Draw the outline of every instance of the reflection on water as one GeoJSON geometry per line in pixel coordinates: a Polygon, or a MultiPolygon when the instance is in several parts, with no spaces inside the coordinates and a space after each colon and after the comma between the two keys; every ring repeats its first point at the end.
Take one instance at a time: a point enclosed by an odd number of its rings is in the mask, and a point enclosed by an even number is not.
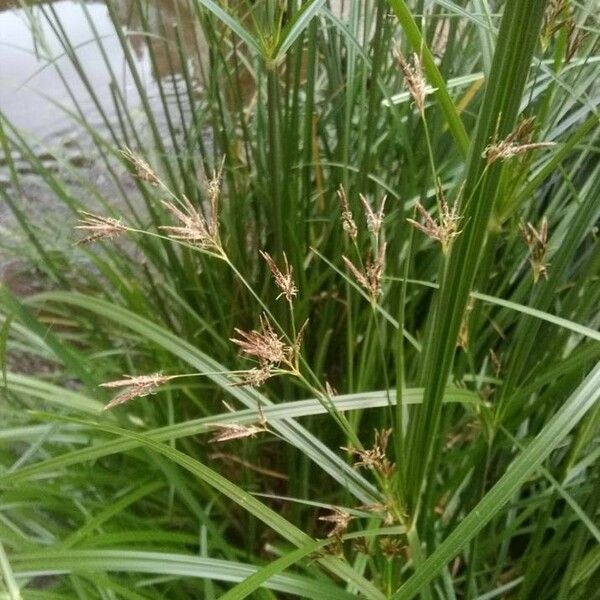
{"type": "MultiPolygon", "coordinates": [[[[191,12],[192,0],[108,0],[104,2],[68,0],[31,2],[27,7],[14,1],[0,0],[0,116],[8,122],[23,131],[37,159],[50,171],[60,171],[60,177],[74,198],[80,199],[92,210],[94,201],[86,188],[88,184],[111,202],[121,202],[124,195],[134,200],[136,192],[130,178],[121,170],[109,172],[93,141],[91,133],[102,135],[112,146],[123,146],[135,129],[135,142],[154,147],[148,120],[153,119],[167,149],[176,135],[181,137],[192,118],[187,82],[195,89],[194,103],[200,98],[202,65],[208,52],[195,15],[191,12]],[[143,107],[140,89],[148,103],[143,107]],[[65,169],[67,163],[76,169],[65,169]]],[[[7,202],[14,202],[41,235],[48,235],[50,248],[65,249],[72,245],[71,228],[65,225],[66,209],[27,158],[13,144],[8,158],[0,145],[0,281],[9,256],[19,253],[19,229],[8,211],[7,202]],[[10,164],[18,171],[18,186],[11,177],[10,164]]]]}
{"type": "MultiPolygon", "coordinates": [[[[15,2],[0,2],[0,50],[0,109],[6,118],[15,125],[48,141],[55,141],[73,132],[74,122],[61,108],[69,110],[79,109],[88,123],[96,128],[102,128],[103,112],[110,120],[115,118],[115,97],[120,110],[134,113],[139,104],[139,95],[113,22],[117,22],[129,41],[131,59],[145,92],[151,100],[157,96],[156,78],[166,79],[165,90],[177,84],[183,60],[194,77],[199,79],[200,65],[206,53],[204,41],[197,28],[187,2],[167,1],[143,3],[144,15],[138,9],[140,3],[133,0],[111,1],[112,12],[105,3],[62,0],[51,3],[35,3],[27,8],[14,8],[15,2]],[[67,54],[70,50],[76,57],[76,64],[67,54]],[[185,57],[179,49],[177,41],[181,44],[185,57]]],[[[162,102],[151,107],[162,111],[162,102]]]]}
{"type": "Polygon", "coordinates": [[[137,55],[138,59],[143,60],[146,53],[144,36],[139,33],[143,31],[155,34],[147,39],[150,45],[153,56],[153,78],[162,78],[175,74],[181,73],[185,66],[198,81],[201,79],[201,71],[205,64],[208,52],[205,40],[200,31],[195,25],[196,21],[192,6],[186,1],[164,0],[146,5],[144,14],[140,14],[139,3],[134,0],[121,0],[116,6],[121,22],[127,26],[129,40],[137,55]],[[183,57],[179,49],[180,43],[184,51],[183,57]],[[181,64],[184,59],[186,64],[181,64]]]}

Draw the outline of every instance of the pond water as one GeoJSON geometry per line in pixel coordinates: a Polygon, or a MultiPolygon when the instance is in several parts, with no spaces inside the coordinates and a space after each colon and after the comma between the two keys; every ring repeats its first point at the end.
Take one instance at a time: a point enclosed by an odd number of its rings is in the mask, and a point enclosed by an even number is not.
{"type": "Polygon", "coordinates": [[[111,119],[115,118],[114,96],[119,95],[121,110],[135,111],[139,104],[139,96],[123,49],[112,19],[126,36],[131,62],[149,99],[156,96],[156,79],[176,75],[181,66],[172,27],[176,21],[183,30],[181,37],[191,62],[195,54],[204,52],[203,39],[195,32],[191,16],[182,11],[188,3],[174,4],[174,0],[147,3],[146,26],[155,37],[152,42],[155,63],[151,65],[141,29],[141,23],[134,0],[111,1],[111,12],[104,2],[79,2],[66,0],[50,3],[35,3],[29,8],[15,8],[15,2],[0,1],[0,110],[11,123],[48,142],[58,141],[74,132],[74,119],[66,113],[78,107],[91,125],[98,127],[104,125],[100,109],[111,119]],[[70,49],[76,57],[76,62],[66,54],[70,49]]]}
{"type": "Polygon", "coordinates": [[[73,131],[74,120],[58,107],[74,110],[74,99],[93,123],[96,111],[89,95],[73,64],[66,55],[59,39],[46,15],[56,14],[76,51],[82,69],[98,96],[103,107],[108,108],[112,104],[110,92],[110,74],[103,59],[90,24],[92,22],[98,36],[102,41],[108,59],[131,102],[137,102],[137,95],[129,82],[128,72],[124,67],[123,53],[105,6],[101,4],[82,5],[69,1],[60,1],[50,7],[33,6],[30,10],[6,10],[0,13],[0,32],[2,59],[0,66],[0,107],[6,118],[16,126],[45,140],[57,140],[73,131]]]}
{"type": "MultiPolygon", "coordinates": [[[[60,168],[57,156],[71,165],[105,197],[112,197],[116,184],[133,188],[125,172],[122,181],[117,182],[111,177],[98,157],[90,132],[101,135],[114,146],[124,145],[125,133],[134,127],[143,144],[150,114],[160,132],[165,131],[167,119],[179,123],[180,130],[190,118],[190,108],[182,76],[182,47],[187,74],[192,76],[200,94],[200,72],[207,55],[206,45],[187,0],[165,0],[140,3],[136,0],[109,0],[105,2],[84,2],[69,0],[30,3],[26,8],[14,1],[0,0],[0,116],[3,129],[11,135],[14,126],[45,167],[54,171],[60,168]],[[148,104],[142,110],[140,88],[148,104]]],[[[7,157],[0,145],[0,265],[7,262],[2,256],[11,237],[18,234],[18,228],[6,206],[9,198],[18,203],[43,231],[47,221],[60,219],[60,206],[50,189],[33,170],[29,161],[13,144],[7,157]],[[9,171],[9,164],[14,165],[20,181],[16,190],[9,171]]],[[[74,194],[79,185],[61,172],[61,178],[66,181],[74,194]]]]}

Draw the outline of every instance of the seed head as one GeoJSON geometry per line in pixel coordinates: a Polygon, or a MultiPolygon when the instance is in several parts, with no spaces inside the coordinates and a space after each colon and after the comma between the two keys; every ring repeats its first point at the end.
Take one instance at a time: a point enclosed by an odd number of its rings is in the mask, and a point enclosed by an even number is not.
{"type": "Polygon", "coordinates": [[[139,179],[155,186],[161,185],[161,181],[154,171],[152,169],[149,164],[127,147],[126,147],[121,150],[122,156],[133,166],[139,179]]]}
{"type": "Polygon", "coordinates": [[[207,183],[206,187],[213,212],[215,212],[220,197],[223,171],[225,161],[225,157],[223,157],[219,169],[214,171],[211,179],[207,183]]]}
{"type": "Polygon", "coordinates": [[[386,243],[380,243],[378,253],[376,257],[370,256],[367,261],[363,272],[353,264],[344,254],[342,258],[349,271],[353,274],[357,281],[368,293],[373,300],[377,300],[381,294],[381,281],[385,264],[386,243]]]}
{"type": "Polygon", "coordinates": [[[550,0],[546,8],[543,22],[541,30],[541,34],[543,49],[545,50],[552,35],[558,31],[562,27],[565,22],[565,18],[568,18],[569,9],[566,0],[550,0]]]}
{"type": "Polygon", "coordinates": [[[390,503],[386,504],[380,503],[373,503],[369,504],[361,505],[359,508],[368,512],[378,514],[378,516],[382,517],[384,525],[389,526],[393,524],[396,520],[394,513],[393,507],[390,503]]]}
{"type": "Polygon", "coordinates": [[[299,291],[295,284],[293,276],[293,268],[289,265],[286,254],[283,252],[284,266],[285,264],[283,272],[278,268],[271,256],[267,253],[261,250],[260,253],[266,262],[273,275],[276,284],[282,292],[277,297],[278,300],[283,295],[290,304],[299,291]]]}
{"type": "Polygon", "coordinates": [[[530,117],[522,120],[512,132],[504,140],[494,141],[485,148],[482,156],[486,159],[487,164],[490,165],[499,160],[503,161],[518,156],[522,155],[537,149],[551,147],[555,145],[553,142],[543,142],[531,143],[530,141],[533,131],[533,125],[534,117],[530,117]]]}
{"type": "Polygon", "coordinates": [[[103,409],[108,410],[125,403],[135,398],[145,396],[153,393],[164,383],[172,379],[177,376],[165,376],[160,373],[155,373],[150,375],[136,376],[125,375],[124,379],[107,382],[99,385],[100,387],[109,388],[126,388],[125,390],[113,398],[103,409]]]}
{"type": "Polygon", "coordinates": [[[214,424],[214,426],[217,430],[211,439],[211,442],[220,442],[249,437],[254,437],[260,433],[268,432],[266,417],[260,405],[258,408],[259,417],[257,423],[248,425],[235,424],[231,423],[221,424],[214,424]]]}
{"type": "Polygon", "coordinates": [[[380,430],[382,431],[375,430],[375,436],[373,448],[365,450],[341,447],[351,455],[358,456],[360,460],[354,463],[354,468],[364,468],[378,471],[384,478],[389,478],[393,472],[395,467],[394,463],[390,462],[386,455],[387,448],[392,429],[380,430]]]}
{"type": "Polygon", "coordinates": [[[270,363],[265,363],[258,367],[255,367],[242,373],[238,381],[232,384],[234,386],[243,386],[260,387],[273,375],[270,363]]]}
{"type": "Polygon", "coordinates": [[[534,284],[538,281],[540,277],[547,278],[547,271],[548,263],[545,262],[545,258],[548,248],[548,226],[547,219],[544,217],[538,231],[530,222],[525,225],[521,224],[520,228],[523,240],[529,249],[530,258],[529,259],[533,270],[534,284]]]}
{"type": "Polygon", "coordinates": [[[356,538],[352,540],[352,547],[355,552],[367,555],[371,554],[369,543],[366,537],[362,537],[360,538],[356,538]]]}
{"type": "Polygon", "coordinates": [[[358,230],[351,211],[349,205],[346,193],[342,185],[337,192],[341,207],[341,214],[342,228],[348,235],[353,242],[356,242],[357,238],[358,230]]]}
{"type": "Polygon", "coordinates": [[[568,64],[585,42],[588,36],[588,32],[582,30],[577,27],[575,22],[572,17],[567,22],[567,42],[565,50],[565,62],[568,64]]]}
{"type": "Polygon", "coordinates": [[[427,85],[423,72],[420,57],[414,52],[412,65],[408,62],[398,47],[394,51],[394,56],[403,73],[406,85],[419,111],[423,116],[425,108],[425,98],[428,92],[427,85]]]}
{"type": "Polygon", "coordinates": [[[331,523],[334,525],[332,530],[327,535],[328,538],[340,538],[347,529],[352,518],[350,514],[338,508],[333,508],[330,514],[319,517],[319,520],[331,523]]]}
{"type": "Polygon", "coordinates": [[[75,229],[80,229],[90,232],[89,236],[77,241],[77,244],[86,244],[105,239],[111,239],[128,231],[127,227],[118,220],[109,217],[105,217],[82,211],[81,213],[85,218],[78,220],[80,224],[75,226],[75,229]]]}
{"type": "Polygon", "coordinates": [[[276,334],[268,320],[265,316],[261,316],[260,321],[260,331],[254,330],[248,332],[235,328],[238,338],[231,338],[232,342],[239,346],[243,353],[258,360],[259,365],[276,365],[288,361],[293,351],[290,347],[285,345],[281,338],[276,334]]]}
{"type": "Polygon", "coordinates": [[[417,229],[432,239],[438,241],[441,245],[443,254],[447,254],[453,239],[462,232],[458,229],[458,225],[460,218],[457,211],[456,204],[450,208],[441,187],[438,183],[438,203],[440,210],[439,222],[435,220],[427,210],[417,201],[415,206],[424,221],[422,223],[408,217],[407,221],[417,229]]]}
{"type": "Polygon", "coordinates": [[[380,206],[377,212],[374,212],[365,196],[360,193],[360,197],[363,207],[368,230],[378,239],[380,230],[384,219],[384,209],[387,196],[384,195],[381,201],[380,206]]]}
{"type": "Polygon", "coordinates": [[[225,157],[223,157],[219,169],[213,172],[213,177],[207,182],[206,187],[209,199],[211,210],[211,216],[208,226],[209,231],[213,236],[216,234],[218,239],[218,210],[222,184],[223,169],[225,162],[225,157]]]}
{"type": "Polygon", "coordinates": [[[268,431],[265,426],[232,424],[213,424],[216,429],[215,433],[211,438],[210,442],[221,442],[250,437],[255,437],[258,433],[263,433],[268,431]]]}
{"type": "Polygon", "coordinates": [[[382,537],[379,541],[379,546],[382,553],[386,559],[390,560],[403,554],[403,546],[401,542],[398,538],[382,537]]]}
{"type": "Polygon", "coordinates": [[[171,202],[163,201],[165,208],[182,224],[179,226],[161,226],[171,238],[184,241],[206,250],[221,251],[221,244],[218,225],[218,218],[215,205],[211,210],[211,214],[208,220],[193,206],[187,197],[184,197],[181,209],[171,202]]]}
{"type": "Polygon", "coordinates": [[[502,370],[502,363],[500,359],[494,350],[491,347],[489,351],[490,361],[492,366],[494,370],[496,377],[499,377],[502,370]]]}

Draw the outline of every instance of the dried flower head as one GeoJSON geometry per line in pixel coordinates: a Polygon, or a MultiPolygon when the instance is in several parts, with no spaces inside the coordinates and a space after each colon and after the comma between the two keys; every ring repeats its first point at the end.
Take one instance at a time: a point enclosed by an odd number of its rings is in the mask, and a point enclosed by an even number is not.
{"type": "Polygon", "coordinates": [[[347,529],[352,518],[350,514],[338,508],[334,508],[329,515],[319,517],[319,520],[331,523],[334,525],[331,531],[327,535],[328,538],[340,538],[347,529]]]}
{"type": "Polygon", "coordinates": [[[214,171],[211,179],[206,183],[206,188],[213,213],[216,213],[221,191],[223,171],[225,160],[224,156],[218,170],[214,171]]]}
{"type": "Polygon", "coordinates": [[[291,355],[297,363],[300,353],[301,347],[305,337],[309,322],[308,317],[301,326],[298,332],[291,348],[291,355]]]}
{"type": "Polygon", "coordinates": [[[211,442],[220,442],[249,437],[254,437],[258,434],[268,432],[267,423],[267,419],[260,405],[258,408],[259,417],[257,423],[248,425],[228,423],[222,424],[217,423],[212,426],[217,430],[211,439],[211,442]]]}
{"type": "Polygon", "coordinates": [[[572,17],[566,22],[567,32],[567,42],[565,50],[565,62],[568,64],[585,42],[588,36],[588,32],[579,29],[572,17]]]}
{"type": "Polygon", "coordinates": [[[371,554],[371,552],[368,539],[365,537],[359,537],[361,538],[356,538],[352,540],[352,547],[355,552],[367,555],[371,554]]]}
{"type": "Polygon", "coordinates": [[[386,455],[387,448],[392,429],[387,429],[383,430],[375,430],[375,437],[372,449],[357,449],[342,447],[342,449],[353,455],[357,456],[360,460],[354,463],[354,468],[364,468],[378,471],[382,476],[386,478],[390,477],[393,472],[395,467],[394,463],[390,462],[386,455]]]}
{"type": "Polygon", "coordinates": [[[390,503],[386,504],[380,503],[372,503],[368,504],[362,505],[359,508],[368,512],[373,513],[383,519],[384,525],[389,526],[396,522],[396,517],[394,516],[394,512],[393,507],[390,503]]]}
{"type": "Polygon", "coordinates": [[[273,329],[269,321],[265,316],[260,316],[260,330],[253,330],[248,332],[235,328],[238,338],[231,338],[231,341],[240,347],[241,351],[245,354],[256,359],[261,366],[268,365],[277,365],[283,362],[287,362],[293,353],[292,348],[285,345],[283,341],[273,329]]]}
{"type": "Polygon", "coordinates": [[[221,251],[221,246],[218,223],[218,215],[216,206],[212,207],[210,216],[208,220],[192,205],[188,198],[184,197],[181,208],[179,208],[172,202],[162,201],[165,208],[183,225],[177,226],[161,226],[160,229],[164,229],[171,238],[184,241],[206,250],[221,251]]]}
{"type": "Polygon", "coordinates": [[[89,236],[77,241],[77,244],[86,244],[105,239],[111,239],[128,231],[127,227],[118,220],[109,217],[105,217],[82,211],[81,213],[85,218],[78,220],[80,224],[75,226],[75,229],[80,229],[90,232],[89,236]]]}
{"type": "Polygon", "coordinates": [[[270,363],[265,363],[260,366],[246,371],[239,376],[239,380],[232,384],[234,386],[243,386],[260,387],[273,375],[270,363]]]}
{"type": "Polygon", "coordinates": [[[349,271],[353,274],[357,281],[368,293],[373,300],[377,300],[381,294],[381,281],[385,264],[386,243],[380,243],[377,257],[369,256],[363,272],[357,267],[345,256],[341,256],[344,262],[349,271]]]}
{"type": "Polygon", "coordinates": [[[354,243],[357,240],[358,230],[351,211],[349,205],[346,193],[344,188],[341,185],[337,192],[341,208],[341,214],[342,227],[354,243]]]}
{"type": "Polygon", "coordinates": [[[403,545],[398,538],[384,537],[379,538],[379,547],[382,553],[386,559],[391,560],[403,554],[403,545]]]}
{"type": "Polygon", "coordinates": [[[548,226],[547,219],[544,217],[538,231],[530,222],[520,226],[522,237],[529,249],[529,258],[533,271],[534,282],[538,281],[540,277],[547,278],[547,268],[549,265],[545,261],[546,254],[548,249],[548,226]]]}
{"type": "Polygon", "coordinates": [[[506,160],[529,152],[537,149],[551,147],[555,145],[553,142],[542,142],[534,143],[530,142],[533,131],[533,125],[534,117],[530,117],[522,120],[510,134],[503,140],[494,141],[485,148],[482,155],[486,160],[487,164],[490,165],[499,160],[506,160]]]}
{"type": "Polygon", "coordinates": [[[541,36],[542,44],[544,51],[547,47],[550,39],[554,33],[562,27],[568,17],[569,10],[567,2],[564,0],[550,0],[547,5],[541,30],[541,36]]]}
{"type": "Polygon", "coordinates": [[[442,189],[438,183],[438,203],[440,210],[439,222],[435,220],[427,210],[417,201],[415,205],[423,220],[423,224],[409,217],[407,221],[417,229],[432,239],[438,241],[441,245],[443,254],[447,254],[453,239],[458,236],[461,232],[458,227],[460,220],[457,210],[456,204],[451,207],[449,206],[442,189]]]}
{"type": "Polygon", "coordinates": [[[374,212],[365,196],[360,193],[360,197],[363,207],[368,230],[378,239],[380,230],[383,222],[385,204],[387,197],[384,195],[381,201],[380,206],[377,212],[374,212]]]}
{"type": "Polygon", "coordinates": [[[109,388],[127,388],[116,396],[105,406],[103,410],[109,410],[116,406],[126,403],[132,399],[145,396],[153,393],[164,383],[172,379],[177,376],[165,376],[160,373],[155,373],[150,375],[136,376],[125,375],[124,379],[107,382],[99,385],[100,387],[109,388]]]}
{"type": "Polygon", "coordinates": [[[222,424],[217,424],[214,424],[216,431],[209,441],[214,442],[222,442],[249,437],[254,437],[258,434],[267,432],[268,430],[265,426],[259,425],[222,424]]]}
{"type": "Polygon", "coordinates": [[[149,164],[127,147],[121,149],[121,153],[126,160],[133,166],[139,179],[155,186],[162,184],[159,178],[149,165],[149,164]]]}
{"type": "Polygon", "coordinates": [[[425,97],[430,90],[428,90],[421,63],[420,57],[415,52],[412,56],[413,60],[411,65],[406,59],[398,47],[394,51],[394,56],[403,73],[406,85],[420,113],[423,114],[425,109],[425,97]]]}
{"type": "Polygon", "coordinates": [[[278,268],[271,256],[267,253],[261,250],[260,253],[266,262],[273,275],[276,284],[281,291],[277,298],[278,299],[283,296],[291,303],[293,299],[298,293],[298,289],[295,284],[293,276],[293,269],[289,264],[285,252],[283,253],[284,265],[284,270],[282,271],[278,268]]]}

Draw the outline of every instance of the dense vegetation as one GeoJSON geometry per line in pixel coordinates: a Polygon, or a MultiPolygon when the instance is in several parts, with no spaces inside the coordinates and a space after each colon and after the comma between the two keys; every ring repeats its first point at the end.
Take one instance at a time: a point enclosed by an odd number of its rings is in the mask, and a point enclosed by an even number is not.
{"type": "MultiPolygon", "coordinates": [[[[409,1],[330,2],[180,0],[161,12],[141,0],[129,3],[136,20],[125,26],[115,1],[106,2],[141,105],[130,111],[115,75],[113,117],[98,104],[101,127],[77,103],[64,109],[85,132],[109,187],[91,179],[55,147],[53,166],[40,158],[40,145],[0,115],[0,139],[11,184],[0,189],[21,234],[18,253],[44,289],[19,295],[1,286],[0,568],[7,598],[319,598],[480,598],[590,599],[600,582],[599,344],[600,256],[596,231],[600,210],[598,21],[593,2],[522,0],[409,1]],[[23,163],[43,181],[61,206],[61,233],[33,221],[21,204],[23,163]],[[129,42],[135,32],[157,76],[166,59],[175,75],[156,78],[153,100],[139,75],[129,42]]],[[[37,18],[50,24],[61,44],[61,60],[39,48],[49,70],[78,64],[78,53],[51,3],[28,11],[34,36],[37,18]]],[[[98,91],[77,71],[93,104],[98,91]]]]}

